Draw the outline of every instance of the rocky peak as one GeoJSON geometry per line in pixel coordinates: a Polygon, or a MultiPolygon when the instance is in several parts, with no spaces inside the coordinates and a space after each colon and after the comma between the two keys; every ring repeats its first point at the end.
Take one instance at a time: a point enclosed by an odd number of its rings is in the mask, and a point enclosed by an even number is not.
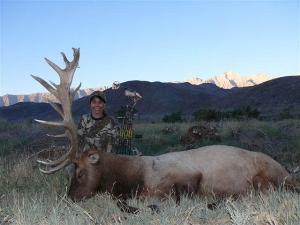
{"type": "Polygon", "coordinates": [[[177,83],[188,82],[195,85],[199,85],[205,83],[212,83],[224,89],[230,89],[234,87],[242,87],[253,86],[264,82],[273,79],[273,78],[263,73],[261,73],[254,75],[241,76],[238,74],[232,71],[227,71],[218,76],[213,77],[205,80],[203,80],[199,78],[193,77],[187,80],[188,81],[176,82],[177,83]]]}

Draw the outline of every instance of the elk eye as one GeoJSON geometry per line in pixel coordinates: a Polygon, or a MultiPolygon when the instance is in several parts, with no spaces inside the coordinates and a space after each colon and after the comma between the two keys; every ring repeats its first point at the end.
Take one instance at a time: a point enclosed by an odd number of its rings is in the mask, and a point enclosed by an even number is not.
{"type": "Polygon", "coordinates": [[[78,178],[81,178],[83,174],[81,171],[80,171],[78,175],[78,178]]]}

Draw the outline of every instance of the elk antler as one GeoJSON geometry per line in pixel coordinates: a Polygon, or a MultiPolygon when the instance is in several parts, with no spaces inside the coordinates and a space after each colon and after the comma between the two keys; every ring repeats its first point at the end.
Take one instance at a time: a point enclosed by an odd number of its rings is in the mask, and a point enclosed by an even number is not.
{"type": "Polygon", "coordinates": [[[80,56],[80,48],[77,49],[73,48],[74,54],[74,58],[72,62],[69,62],[64,53],[61,51],[66,66],[63,70],[55,64],[46,58],[45,59],[50,66],[59,74],[60,78],[60,84],[58,85],[50,81],[52,86],[42,79],[36,76],[32,75],[31,76],[40,83],[51,93],[58,99],[62,106],[62,110],[54,103],[48,99],[49,104],[62,116],[63,120],[57,122],[51,121],[35,120],[38,122],[45,124],[57,126],[61,126],[65,128],[65,133],[58,135],[52,135],[55,137],[68,137],[71,142],[71,147],[68,153],[67,153],[58,159],[53,161],[43,161],[37,159],[38,163],[52,167],[52,169],[48,170],[44,170],[40,169],[41,172],[49,174],[53,173],[61,169],[67,165],[75,161],[77,157],[78,153],[78,138],[77,129],[74,121],[72,117],[72,105],[75,95],[81,86],[81,82],[79,85],[73,92],[70,92],[70,88],[76,68],[77,68],[80,56]]]}

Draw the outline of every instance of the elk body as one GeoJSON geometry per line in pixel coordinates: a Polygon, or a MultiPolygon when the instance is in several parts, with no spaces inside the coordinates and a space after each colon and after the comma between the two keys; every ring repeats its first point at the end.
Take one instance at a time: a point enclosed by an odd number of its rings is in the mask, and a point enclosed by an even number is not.
{"type": "Polygon", "coordinates": [[[154,196],[159,198],[163,198],[170,195],[175,195],[177,204],[180,202],[180,196],[183,194],[193,195],[194,194],[202,196],[211,194],[219,196],[236,196],[245,194],[251,188],[262,191],[268,191],[270,185],[277,187],[283,185],[294,190],[294,186],[292,178],[285,168],[270,157],[262,153],[249,151],[242,149],[228,146],[218,145],[214,145],[181,152],[174,152],[156,156],[143,156],[139,157],[120,155],[92,149],[86,151],[81,154],[81,159],[75,163],[75,170],[69,191],[69,196],[74,200],[80,200],[83,198],[89,197],[98,192],[102,193],[106,192],[110,193],[114,196],[121,196],[125,199],[132,197],[132,195],[142,197],[154,196]]]}
{"type": "Polygon", "coordinates": [[[67,154],[54,161],[37,161],[43,165],[50,166],[51,170],[40,170],[45,173],[53,173],[74,162],[75,168],[68,194],[74,201],[89,197],[98,192],[108,192],[118,199],[118,206],[124,211],[134,213],[139,209],[127,205],[125,200],[133,196],[144,197],[151,196],[162,198],[174,194],[177,203],[180,203],[180,196],[184,194],[201,196],[210,194],[222,196],[236,196],[245,194],[251,188],[262,191],[268,191],[270,186],[278,187],[282,185],[290,189],[296,190],[292,178],[285,168],[270,157],[262,153],[249,151],[239,148],[221,145],[209,146],[181,152],[174,152],[156,156],[127,156],[106,152],[92,148],[79,154],[78,149],[77,130],[72,117],[71,108],[74,96],[80,86],[74,92],[70,93],[70,87],[74,73],[78,65],[79,55],[79,49],[74,49],[74,61],[70,63],[62,52],[67,69],[62,70],[53,63],[46,59],[59,75],[61,81],[60,85],[53,84],[54,88],[40,78],[33,76],[38,81],[60,100],[62,106],[62,110],[54,104],[49,102],[63,117],[62,122],[37,121],[47,124],[66,127],[66,133],[58,136],[67,136],[71,141],[71,149],[67,154]]]}

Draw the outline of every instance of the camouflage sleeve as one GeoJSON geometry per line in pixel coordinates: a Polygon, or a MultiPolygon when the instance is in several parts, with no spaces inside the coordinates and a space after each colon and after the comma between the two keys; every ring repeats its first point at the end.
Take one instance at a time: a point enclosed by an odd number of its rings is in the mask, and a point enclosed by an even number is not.
{"type": "Polygon", "coordinates": [[[85,140],[84,138],[84,134],[85,126],[83,117],[81,117],[78,123],[78,131],[77,129],[78,135],[78,145],[80,149],[83,149],[85,140]]]}

